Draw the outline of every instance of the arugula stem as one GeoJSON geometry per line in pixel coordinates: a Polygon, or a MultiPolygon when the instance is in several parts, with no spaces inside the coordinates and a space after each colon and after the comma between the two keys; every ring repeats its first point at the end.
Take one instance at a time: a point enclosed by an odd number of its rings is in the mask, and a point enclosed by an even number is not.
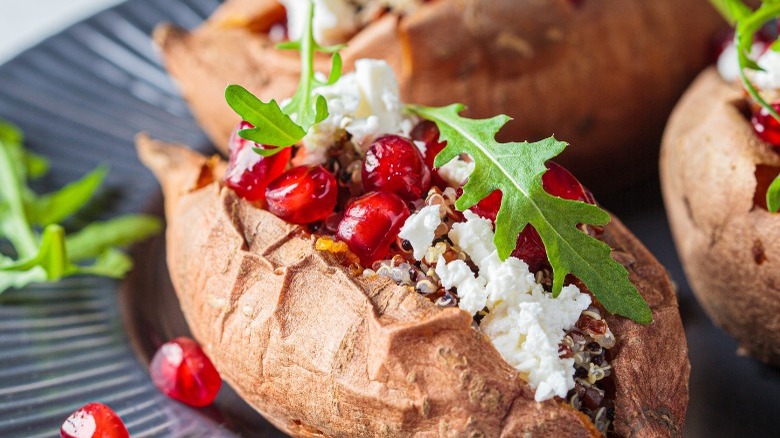
{"type": "MultiPolygon", "coordinates": [[[[301,95],[304,99],[308,99],[311,95],[313,87],[313,83],[310,79],[313,74],[314,50],[315,41],[313,35],[313,26],[310,24],[313,22],[314,6],[313,1],[307,1],[307,22],[309,25],[305,26],[300,42],[300,56],[302,65],[299,84],[303,85],[297,90],[296,95],[301,95]]],[[[292,99],[284,108],[284,112],[289,114],[295,104],[296,99],[292,99]]],[[[300,123],[308,119],[303,114],[299,114],[300,119],[295,122],[300,123]]],[[[305,112],[312,111],[308,104],[304,109],[305,112]]]]}
{"type": "Polygon", "coordinates": [[[14,246],[20,259],[24,259],[36,256],[38,248],[36,237],[27,220],[22,197],[22,190],[17,172],[14,168],[9,146],[0,139],[0,197],[5,199],[10,213],[6,219],[7,223],[7,237],[14,246]]]}

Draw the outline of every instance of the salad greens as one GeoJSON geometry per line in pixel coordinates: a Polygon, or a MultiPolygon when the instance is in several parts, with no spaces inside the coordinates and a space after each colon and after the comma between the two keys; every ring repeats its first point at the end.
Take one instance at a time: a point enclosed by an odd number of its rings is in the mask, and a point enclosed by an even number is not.
{"type": "MultiPolygon", "coordinates": [[[[780,122],[780,114],[762,97],[757,89],[750,81],[745,70],[764,71],[750,56],[756,35],[766,23],[780,17],[780,0],[763,0],[761,4],[755,11],[740,0],[710,0],[714,6],[734,28],[734,43],[738,53],[739,73],[741,82],[752,99],[765,109],[776,119],[780,122]]],[[[778,176],[770,186],[766,196],[768,210],[776,213],[780,208],[780,176],[778,176]]],[[[771,44],[770,50],[780,51],[780,39],[771,44]]]]}
{"type": "Polygon", "coordinates": [[[23,146],[23,136],[19,129],[5,121],[0,121],[0,238],[8,241],[13,247],[16,258],[0,252],[0,293],[10,288],[20,288],[35,282],[54,282],[66,276],[86,274],[117,278],[124,276],[132,267],[132,260],[117,248],[146,238],[162,229],[159,219],[143,215],[130,215],[92,224],[69,235],[59,223],[75,214],[90,201],[105,178],[108,169],[99,167],[78,180],[52,193],[37,195],[28,185],[28,179],[41,177],[47,173],[49,166],[45,158],[27,151],[23,146]]]}
{"type": "Polygon", "coordinates": [[[300,50],[302,67],[298,89],[291,99],[282,107],[274,100],[264,103],[250,92],[239,85],[230,85],[226,88],[225,97],[228,104],[244,120],[252,124],[254,128],[240,130],[238,134],[243,138],[263,145],[276,146],[268,149],[254,148],[255,152],[264,156],[272,155],[299,142],[306,134],[311,126],[324,120],[328,115],[327,102],[321,94],[313,98],[312,91],[318,87],[333,84],[341,77],[342,61],[338,52],[343,46],[321,47],[313,38],[313,17],[314,11],[312,2],[307,2],[307,23],[300,40],[278,44],[279,49],[300,50]],[[323,81],[316,78],[314,67],[315,52],[332,53],[331,70],[329,77],[323,81]]]}

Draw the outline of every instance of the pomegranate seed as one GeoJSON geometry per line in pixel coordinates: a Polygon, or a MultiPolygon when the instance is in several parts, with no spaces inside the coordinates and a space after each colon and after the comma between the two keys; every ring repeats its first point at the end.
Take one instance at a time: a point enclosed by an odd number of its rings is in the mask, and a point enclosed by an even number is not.
{"type": "MultiPolygon", "coordinates": [[[[495,222],[497,214],[499,210],[502,199],[502,192],[498,189],[496,189],[476,204],[470,208],[471,211],[480,216],[495,222]]],[[[456,193],[459,198],[462,193],[462,188],[458,188],[456,193]]]]}
{"type": "MultiPolygon", "coordinates": [[[[755,131],[758,137],[762,140],[768,143],[774,147],[780,147],[780,122],[777,121],[767,109],[760,107],[757,113],[754,114],[751,120],[755,131]]],[[[776,102],[771,105],[775,111],[780,112],[780,102],[776,102]]]]}
{"type": "Polygon", "coordinates": [[[399,231],[410,214],[409,210],[404,201],[395,194],[387,192],[370,192],[353,200],[347,207],[336,233],[337,237],[346,243],[350,250],[360,258],[364,266],[370,266],[375,261],[382,259],[388,253],[391,243],[395,241],[399,231]]]}
{"type": "Polygon", "coordinates": [[[446,147],[447,143],[439,140],[440,133],[435,123],[427,120],[423,120],[415,126],[411,132],[411,138],[415,141],[420,141],[424,143],[426,147],[424,158],[425,163],[431,172],[431,178],[432,184],[442,189],[446,188],[450,185],[442,178],[434,167],[435,156],[446,147]]]}
{"type": "Polygon", "coordinates": [[[253,148],[264,147],[254,142],[240,137],[238,131],[251,128],[254,126],[246,121],[241,121],[234,129],[229,140],[229,161],[225,176],[225,184],[232,189],[242,198],[252,202],[262,202],[265,198],[265,189],[270,182],[283,173],[291,155],[291,148],[286,148],[272,156],[264,157],[256,153],[253,148]]]}
{"type": "Polygon", "coordinates": [[[93,402],[85,405],[76,411],[67,418],[61,427],[59,435],[63,438],[129,438],[129,434],[125,426],[119,416],[109,407],[101,403],[93,402]]]}
{"type": "Polygon", "coordinates": [[[397,135],[387,135],[377,138],[369,149],[362,170],[362,180],[366,191],[385,191],[394,193],[408,201],[419,199],[430,190],[431,182],[430,171],[426,165],[420,152],[411,140],[397,135]]]}
{"type": "Polygon", "coordinates": [[[592,195],[570,172],[560,165],[554,162],[550,161],[546,163],[547,170],[542,177],[542,184],[545,191],[550,194],[564,199],[581,201],[586,203],[595,204],[595,200],[592,195]]]}
{"type": "Polygon", "coordinates": [[[315,222],[326,218],[332,213],[337,203],[338,189],[335,177],[321,165],[314,166],[300,166],[289,170],[271,182],[266,189],[267,208],[272,213],[288,222],[299,224],[315,222]]]}
{"type": "Polygon", "coordinates": [[[163,393],[174,399],[195,407],[202,407],[211,404],[215,398],[221,386],[222,382],[217,370],[198,344],[192,339],[180,337],[163,344],[155,354],[150,365],[150,374],[155,385],[163,393]]]}

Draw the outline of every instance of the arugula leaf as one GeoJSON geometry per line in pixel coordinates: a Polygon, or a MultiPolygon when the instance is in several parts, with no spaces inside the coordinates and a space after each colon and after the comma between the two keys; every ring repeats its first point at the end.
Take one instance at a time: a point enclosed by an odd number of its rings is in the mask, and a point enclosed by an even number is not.
{"type": "Polygon", "coordinates": [[[241,137],[258,143],[280,147],[285,147],[295,144],[305,136],[306,132],[303,128],[295,123],[290,117],[282,111],[275,100],[265,103],[259,99],[240,85],[229,85],[225,91],[226,100],[233,110],[242,116],[243,119],[256,127],[239,131],[241,137]]]}
{"type": "Polygon", "coordinates": [[[495,243],[501,259],[506,259],[514,249],[518,235],[526,225],[532,224],[542,238],[553,270],[553,295],[557,296],[562,289],[566,275],[571,273],[585,283],[607,310],[645,324],[652,322],[651,312],[647,304],[630,281],[626,269],[612,258],[610,247],[578,229],[579,224],[606,225],[610,219],[609,214],[594,205],[564,199],[548,194],[542,187],[542,174],[546,171],[545,162],[557,155],[566,147],[566,143],[550,138],[534,143],[500,143],[495,140],[496,133],[510,118],[504,115],[478,120],[463,118],[458,114],[465,108],[460,103],[438,108],[415,106],[408,108],[414,113],[436,123],[447,146],[436,156],[435,164],[438,168],[463,153],[468,153],[475,162],[475,169],[463,187],[463,194],[456,203],[458,210],[464,210],[474,205],[498,188],[504,193],[496,221],[495,243]]]}
{"type": "Polygon", "coordinates": [[[778,212],[780,209],[780,176],[778,176],[770,185],[768,188],[766,198],[768,210],[771,212],[778,212]]]}
{"type": "Polygon", "coordinates": [[[268,149],[255,148],[254,151],[264,156],[270,156],[302,140],[311,126],[324,120],[328,115],[327,101],[322,95],[313,96],[313,90],[318,87],[335,83],[342,74],[342,60],[338,52],[343,46],[322,47],[313,39],[313,24],[314,4],[308,0],[306,13],[307,21],[303,34],[299,40],[287,42],[277,45],[279,49],[299,50],[301,54],[301,73],[298,88],[290,100],[281,108],[273,99],[267,103],[263,102],[243,87],[236,85],[229,85],[225,91],[225,98],[229,106],[246,121],[252,124],[254,128],[240,130],[237,134],[245,139],[264,145],[276,146],[268,149]],[[328,79],[322,82],[316,78],[314,67],[315,52],[332,53],[331,70],[328,79]]]}
{"type": "Polygon", "coordinates": [[[55,192],[36,197],[27,203],[27,217],[31,224],[45,226],[59,222],[69,217],[78,211],[91,199],[106,177],[108,170],[106,166],[100,166],[80,179],[67,185],[55,192]]]}

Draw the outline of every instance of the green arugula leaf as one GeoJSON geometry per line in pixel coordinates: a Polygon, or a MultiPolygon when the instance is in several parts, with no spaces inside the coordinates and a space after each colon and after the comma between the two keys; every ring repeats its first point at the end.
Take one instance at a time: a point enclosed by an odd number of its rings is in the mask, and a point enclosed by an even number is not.
{"type": "Polygon", "coordinates": [[[127,215],[103,222],[97,222],[89,225],[79,231],[68,236],[66,243],[67,251],[71,260],[76,261],[97,257],[104,253],[109,248],[126,246],[136,241],[145,239],[159,232],[162,226],[158,218],[146,215],[127,215]]]}
{"type": "Polygon", "coordinates": [[[108,170],[106,166],[100,166],[80,179],[67,185],[55,192],[33,198],[27,205],[27,217],[31,224],[43,226],[60,222],[79,211],[94,195],[106,177],[108,170]]]}
{"type": "Polygon", "coordinates": [[[239,131],[240,137],[262,144],[283,147],[294,145],[305,136],[306,131],[282,111],[275,100],[265,103],[259,99],[240,85],[229,85],[225,91],[225,96],[228,103],[235,112],[241,115],[244,120],[252,124],[254,128],[239,131]]]}
{"type": "Polygon", "coordinates": [[[769,185],[766,196],[767,207],[770,212],[776,213],[780,208],[780,175],[769,185]]]}
{"type": "Polygon", "coordinates": [[[299,84],[295,93],[282,108],[273,100],[267,103],[263,102],[243,87],[236,85],[229,85],[225,92],[225,98],[229,106],[246,121],[252,124],[255,128],[240,130],[237,135],[263,145],[276,146],[273,148],[255,148],[254,151],[264,156],[272,155],[299,142],[306,134],[311,126],[324,120],[328,115],[327,103],[324,97],[313,94],[313,90],[318,87],[335,83],[342,74],[342,59],[338,52],[343,46],[322,47],[313,39],[313,24],[314,4],[308,0],[306,13],[307,21],[303,34],[299,40],[278,44],[277,48],[287,50],[299,50],[301,55],[301,71],[299,84]],[[314,67],[315,52],[332,53],[330,76],[325,81],[321,81],[316,78],[314,67]]]}
{"type": "Polygon", "coordinates": [[[465,152],[475,161],[475,169],[464,186],[462,195],[455,204],[459,210],[464,210],[474,205],[498,188],[504,193],[496,221],[495,243],[501,259],[506,259],[514,249],[518,235],[530,223],[538,232],[547,250],[554,274],[553,295],[557,296],[561,291],[566,274],[572,273],[585,283],[607,310],[645,324],[652,322],[651,312],[647,304],[630,281],[626,269],[612,258],[609,246],[586,234],[578,228],[579,224],[606,225],[610,219],[609,214],[593,205],[564,199],[550,195],[543,189],[541,178],[546,169],[545,162],[557,155],[566,147],[566,143],[550,138],[534,143],[498,143],[494,136],[510,118],[503,115],[481,120],[463,118],[458,114],[464,109],[464,105],[456,104],[439,108],[411,106],[410,111],[436,123],[447,146],[436,156],[435,165],[439,167],[465,152]]]}

